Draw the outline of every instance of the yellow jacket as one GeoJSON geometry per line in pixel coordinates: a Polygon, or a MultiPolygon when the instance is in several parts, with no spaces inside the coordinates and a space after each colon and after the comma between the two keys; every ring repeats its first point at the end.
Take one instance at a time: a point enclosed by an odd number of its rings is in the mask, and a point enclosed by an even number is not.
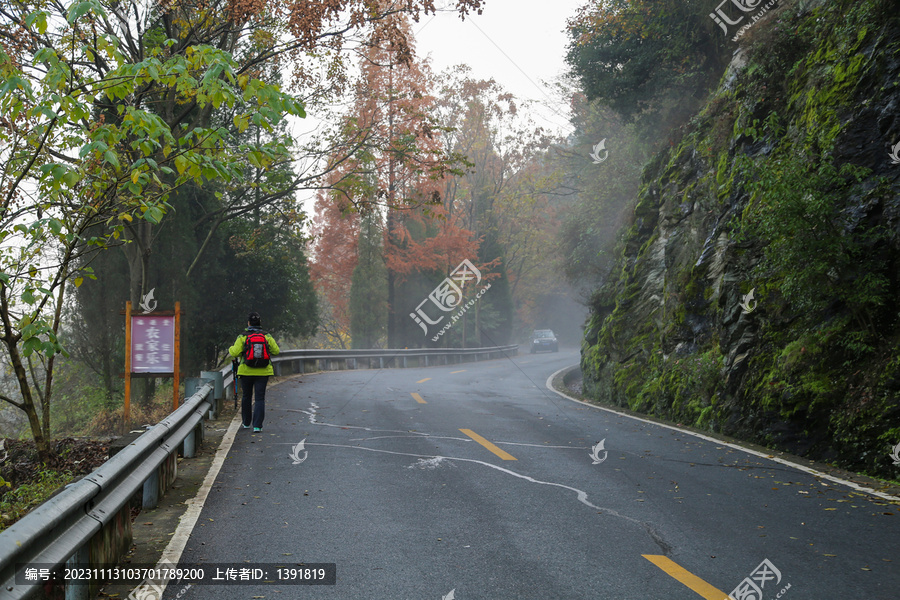
{"type": "MultiPolygon", "coordinates": [[[[271,360],[266,367],[257,368],[253,368],[245,364],[243,357],[246,333],[238,336],[233,346],[229,348],[229,354],[234,358],[240,357],[240,364],[238,368],[238,376],[271,376],[275,374],[271,360]]],[[[270,356],[274,356],[280,353],[279,347],[272,336],[267,333],[265,335],[270,356]]],[[[259,330],[248,328],[247,333],[252,333],[259,330]]]]}

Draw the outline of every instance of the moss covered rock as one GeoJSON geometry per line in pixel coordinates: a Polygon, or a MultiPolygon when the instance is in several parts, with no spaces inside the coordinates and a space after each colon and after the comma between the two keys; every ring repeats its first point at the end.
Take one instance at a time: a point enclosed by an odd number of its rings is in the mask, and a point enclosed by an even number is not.
{"type": "Polygon", "coordinates": [[[686,127],[682,139],[648,164],[635,205],[633,224],[623,237],[614,273],[594,295],[582,350],[585,393],[592,398],[886,477],[899,477],[888,453],[900,440],[900,169],[887,154],[900,139],[900,22],[889,0],[864,2],[787,3],[751,30],[707,106],[686,127]]]}

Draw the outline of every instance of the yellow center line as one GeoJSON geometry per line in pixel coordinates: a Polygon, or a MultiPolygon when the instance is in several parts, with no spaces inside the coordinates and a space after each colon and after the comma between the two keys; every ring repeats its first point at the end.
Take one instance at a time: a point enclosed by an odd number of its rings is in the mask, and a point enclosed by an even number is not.
{"type": "Polygon", "coordinates": [[[425,378],[418,381],[415,383],[423,383],[428,381],[432,379],[429,377],[430,378],[425,378]]]}
{"type": "Polygon", "coordinates": [[[641,555],[646,559],[653,563],[667,574],[681,583],[702,597],[707,600],[728,600],[730,596],[704,581],[665,556],[661,555],[641,555]]]}
{"type": "Polygon", "coordinates": [[[498,447],[483,437],[471,430],[467,429],[460,429],[460,431],[474,440],[499,457],[504,460],[517,460],[516,458],[498,447]]]}
{"type": "Polygon", "coordinates": [[[468,371],[466,370],[459,370],[455,371],[449,373],[451,374],[462,373],[468,371]]]}
{"type": "Polygon", "coordinates": [[[427,403],[418,393],[412,392],[411,395],[416,401],[417,402],[421,404],[425,404],[427,403]]]}

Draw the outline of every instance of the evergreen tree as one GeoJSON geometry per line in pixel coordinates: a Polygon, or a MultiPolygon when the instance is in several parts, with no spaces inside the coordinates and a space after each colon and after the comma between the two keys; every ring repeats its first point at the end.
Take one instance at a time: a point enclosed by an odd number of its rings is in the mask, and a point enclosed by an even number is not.
{"type": "Polygon", "coordinates": [[[373,211],[364,215],[361,219],[358,241],[358,260],[352,274],[349,304],[352,348],[375,348],[386,334],[387,310],[387,273],[384,262],[383,234],[379,222],[380,213],[373,211]]]}
{"type": "Polygon", "coordinates": [[[571,39],[566,59],[589,99],[598,99],[629,121],[640,118],[648,128],[667,123],[681,123],[692,115],[721,75],[731,56],[728,39],[709,16],[717,3],[713,0],[591,0],[569,21],[568,32],[571,39]]]}

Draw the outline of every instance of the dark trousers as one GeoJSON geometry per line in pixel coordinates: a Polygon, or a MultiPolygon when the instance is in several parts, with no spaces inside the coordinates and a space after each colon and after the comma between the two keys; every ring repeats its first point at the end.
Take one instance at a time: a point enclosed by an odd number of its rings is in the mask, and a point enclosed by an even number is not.
{"type": "Polygon", "coordinates": [[[243,424],[247,425],[251,424],[252,418],[252,427],[257,428],[262,428],[265,415],[265,396],[268,376],[245,376],[239,376],[241,382],[242,390],[242,420],[243,424]],[[254,390],[255,392],[255,404],[253,401],[254,390]]]}

